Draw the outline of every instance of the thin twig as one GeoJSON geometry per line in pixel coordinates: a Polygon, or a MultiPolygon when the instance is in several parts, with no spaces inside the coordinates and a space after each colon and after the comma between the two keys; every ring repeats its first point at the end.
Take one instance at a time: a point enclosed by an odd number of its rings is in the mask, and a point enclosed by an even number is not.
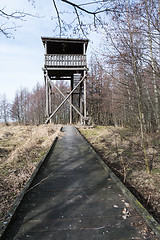
{"type": "Polygon", "coordinates": [[[32,187],[28,189],[26,193],[27,193],[32,190],[46,180],[54,173],[56,172],[54,171],[52,172],[48,175],[48,176],[44,178],[39,182],[32,187]]]}
{"type": "Polygon", "coordinates": [[[74,5],[75,13],[76,13],[79,25],[80,28],[84,36],[87,38],[87,37],[81,25],[81,23],[79,15],[76,7],[74,5]]]}

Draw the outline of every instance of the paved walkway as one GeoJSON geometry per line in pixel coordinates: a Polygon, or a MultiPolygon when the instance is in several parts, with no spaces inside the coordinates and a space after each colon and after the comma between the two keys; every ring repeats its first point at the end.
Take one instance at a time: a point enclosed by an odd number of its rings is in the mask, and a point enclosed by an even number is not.
{"type": "Polygon", "coordinates": [[[50,156],[42,166],[35,179],[32,185],[33,186],[41,181],[42,182],[27,193],[17,212],[14,222],[10,225],[2,239],[9,240],[22,240],[26,239],[37,240],[47,240],[49,239],[56,240],[115,240],[144,239],[142,232],[145,231],[146,226],[141,218],[135,210],[130,205],[128,201],[116,185],[107,174],[97,159],[97,155],[79,133],[73,126],[67,126],[63,128],[64,134],[62,138],[58,140],[56,145],[50,156]]]}

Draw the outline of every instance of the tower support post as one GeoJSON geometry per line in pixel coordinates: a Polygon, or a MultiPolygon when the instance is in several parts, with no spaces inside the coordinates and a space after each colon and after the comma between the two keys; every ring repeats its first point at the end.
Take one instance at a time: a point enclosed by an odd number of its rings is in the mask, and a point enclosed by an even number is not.
{"type": "MultiPolygon", "coordinates": [[[[48,89],[49,94],[48,92],[49,96],[48,95],[49,100],[49,107],[48,105],[49,111],[49,117],[51,115],[52,111],[52,99],[51,95],[52,93],[51,84],[49,84],[48,89]]],[[[51,124],[51,120],[50,118],[50,122],[51,124]]]]}
{"type": "Polygon", "coordinates": [[[46,74],[44,74],[45,84],[45,91],[46,105],[46,116],[48,119],[49,115],[49,103],[48,90],[48,79],[46,74]]]}
{"type": "MultiPolygon", "coordinates": [[[[84,125],[86,125],[87,115],[87,91],[86,78],[85,78],[83,83],[84,85],[84,125]]],[[[84,71],[84,77],[86,75],[86,71],[84,71]]]]}
{"type": "MultiPolygon", "coordinates": [[[[73,122],[73,109],[71,104],[70,106],[70,124],[74,123],[73,122]]],[[[73,88],[73,77],[72,75],[71,82],[71,87],[70,89],[72,92],[73,88]]],[[[73,94],[71,94],[70,99],[70,103],[73,104],[73,94]]]]}
{"type": "MultiPolygon", "coordinates": [[[[83,98],[82,93],[82,83],[80,86],[79,99],[79,101],[80,113],[83,114],[83,101],[82,96],[83,98]]],[[[82,125],[83,123],[83,119],[80,115],[80,121],[82,125]]]]}

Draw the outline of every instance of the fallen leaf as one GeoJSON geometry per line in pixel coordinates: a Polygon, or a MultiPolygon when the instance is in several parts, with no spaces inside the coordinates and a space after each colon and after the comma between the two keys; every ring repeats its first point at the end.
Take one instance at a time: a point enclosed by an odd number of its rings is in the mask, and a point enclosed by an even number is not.
{"type": "Polygon", "coordinates": [[[130,207],[130,204],[126,202],[124,203],[126,207],[130,207]]]}
{"type": "Polygon", "coordinates": [[[118,206],[116,205],[112,206],[115,208],[118,208],[118,206]]]}

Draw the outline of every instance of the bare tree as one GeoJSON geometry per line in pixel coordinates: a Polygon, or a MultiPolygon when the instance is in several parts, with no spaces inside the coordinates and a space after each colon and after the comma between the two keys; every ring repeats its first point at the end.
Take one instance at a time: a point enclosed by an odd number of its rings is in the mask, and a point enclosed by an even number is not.
{"type": "Polygon", "coordinates": [[[43,124],[45,120],[45,89],[43,84],[41,87],[41,85],[37,83],[37,85],[33,88],[32,92],[30,92],[25,88],[21,88],[20,91],[18,91],[16,92],[14,100],[12,104],[11,111],[11,118],[19,123],[26,124],[43,124]]]}
{"type": "Polygon", "coordinates": [[[57,24],[56,29],[59,28],[59,36],[65,35],[66,31],[68,34],[72,28],[74,34],[76,34],[86,36],[90,30],[94,28],[101,27],[106,24],[108,19],[105,17],[111,12],[117,12],[119,11],[117,7],[116,1],[108,0],[100,0],[95,1],[91,0],[86,2],[82,0],[77,3],[73,1],[63,0],[59,1],[55,0],[52,0],[56,15],[58,16],[52,18],[57,20],[57,24]],[[68,4],[68,7],[67,12],[65,9],[68,4]],[[66,15],[69,15],[70,17],[66,17],[66,15]]]}
{"type": "Polygon", "coordinates": [[[88,92],[87,96],[88,108],[89,116],[90,116],[93,123],[100,125],[108,125],[113,124],[113,120],[111,112],[112,112],[111,108],[112,96],[111,87],[110,83],[111,83],[109,76],[103,66],[103,63],[97,55],[93,54],[93,57],[91,58],[90,65],[90,73],[88,79],[88,92]]]}
{"type": "Polygon", "coordinates": [[[1,99],[0,104],[0,117],[2,121],[6,124],[8,124],[8,121],[10,117],[10,105],[8,100],[5,94],[4,94],[1,99]]]}
{"type": "Polygon", "coordinates": [[[38,82],[35,87],[33,89],[30,95],[28,100],[29,102],[29,107],[27,113],[28,118],[28,122],[31,124],[40,124],[44,123],[45,119],[45,89],[44,85],[40,85],[38,82]]]}
{"type": "MultiPolygon", "coordinates": [[[[108,20],[107,15],[112,12],[119,12],[117,1],[107,0],[100,0],[95,1],[91,0],[87,2],[82,0],[77,4],[72,0],[50,0],[52,1],[55,12],[54,16],[51,18],[57,21],[55,30],[59,29],[59,36],[65,35],[66,33],[69,34],[71,29],[73,30],[73,34],[81,35],[86,36],[91,29],[96,28],[102,27],[106,24],[108,20]],[[67,11],[66,9],[67,6],[67,11]]],[[[12,12],[8,12],[5,6],[0,8],[0,20],[1,18],[0,32],[8,38],[13,37],[13,32],[19,27],[18,23],[22,21],[26,21],[27,17],[39,17],[39,14],[34,15],[23,11],[18,11],[16,10],[12,12]]],[[[35,8],[35,0],[28,0],[35,8]]]]}
{"type": "MultiPolygon", "coordinates": [[[[0,22],[1,20],[0,28],[0,33],[4,35],[5,37],[9,38],[13,38],[13,32],[17,30],[18,27],[20,27],[19,23],[27,20],[27,17],[39,17],[39,15],[37,14],[33,15],[35,14],[28,13],[24,11],[15,10],[11,12],[7,10],[6,6],[4,6],[0,8],[0,22]]],[[[33,6],[34,8],[35,4],[35,1],[33,0],[28,0],[33,6]]]]}

